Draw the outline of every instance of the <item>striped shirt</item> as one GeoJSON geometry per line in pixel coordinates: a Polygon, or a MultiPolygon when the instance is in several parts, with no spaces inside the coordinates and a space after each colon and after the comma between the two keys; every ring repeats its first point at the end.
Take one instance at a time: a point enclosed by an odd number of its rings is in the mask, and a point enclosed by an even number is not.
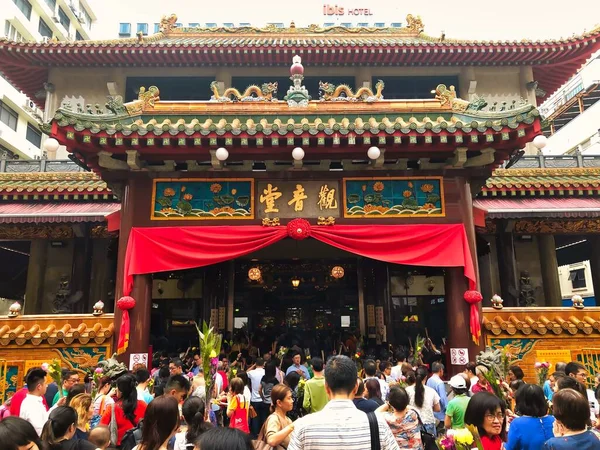
{"type": "MultiPolygon", "coordinates": [[[[352,400],[331,400],[321,411],[304,417],[295,422],[295,427],[287,450],[321,450],[334,449],[355,450],[371,450],[371,444],[370,429],[367,415],[356,408],[352,400]]],[[[382,450],[399,450],[399,447],[390,429],[382,417],[377,416],[380,441],[382,450]]]]}

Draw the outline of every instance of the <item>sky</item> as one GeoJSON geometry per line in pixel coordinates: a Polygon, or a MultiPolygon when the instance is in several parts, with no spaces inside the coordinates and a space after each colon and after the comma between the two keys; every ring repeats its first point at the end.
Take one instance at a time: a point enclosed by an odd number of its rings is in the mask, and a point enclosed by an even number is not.
{"type": "Polygon", "coordinates": [[[246,22],[259,26],[269,22],[282,22],[287,26],[293,19],[297,26],[335,22],[400,22],[404,24],[407,14],[420,15],[425,27],[425,33],[432,36],[439,36],[444,32],[447,38],[482,40],[558,39],[591,30],[600,24],[600,0],[546,0],[504,0],[500,2],[482,1],[451,2],[439,0],[412,2],[410,6],[405,6],[398,0],[304,0],[299,2],[266,0],[229,0],[226,4],[213,1],[197,0],[87,0],[99,20],[92,28],[92,39],[118,38],[118,27],[120,22],[132,23],[134,34],[137,21],[150,23],[150,34],[162,15],[174,13],[178,15],[178,21],[184,23],[231,22],[235,23],[246,22]],[[328,16],[324,12],[324,5],[343,7],[345,14],[328,16]],[[358,16],[348,16],[348,10],[365,10],[358,16]]]}

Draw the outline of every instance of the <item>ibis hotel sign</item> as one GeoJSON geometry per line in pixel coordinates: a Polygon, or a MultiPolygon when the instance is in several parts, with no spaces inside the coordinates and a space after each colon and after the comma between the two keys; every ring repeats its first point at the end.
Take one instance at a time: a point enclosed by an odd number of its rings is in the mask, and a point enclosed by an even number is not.
{"type": "Polygon", "coordinates": [[[335,4],[323,4],[323,16],[338,16],[361,17],[365,17],[374,16],[372,8],[361,7],[354,5],[347,6],[343,6],[335,4]]]}

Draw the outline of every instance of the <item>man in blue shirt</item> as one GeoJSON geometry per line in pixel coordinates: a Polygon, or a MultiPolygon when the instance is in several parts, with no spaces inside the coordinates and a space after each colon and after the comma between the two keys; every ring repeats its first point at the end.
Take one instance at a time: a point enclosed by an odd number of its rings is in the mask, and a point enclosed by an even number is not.
{"type": "Polygon", "coordinates": [[[433,374],[428,380],[426,384],[429,387],[435,390],[438,394],[440,398],[440,402],[441,412],[434,412],[435,418],[443,422],[445,418],[446,409],[448,404],[448,402],[445,384],[441,378],[444,372],[444,365],[439,362],[434,362],[432,365],[432,370],[433,374]]]}
{"type": "Polygon", "coordinates": [[[287,369],[286,374],[287,375],[292,372],[297,372],[300,376],[306,380],[311,379],[310,374],[307,367],[301,364],[301,355],[298,351],[293,354],[293,365],[287,369]]]}
{"type": "Polygon", "coordinates": [[[199,354],[198,352],[195,352],[193,356],[193,366],[191,369],[192,375],[197,376],[202,368],[202,359],[199,354]]]}

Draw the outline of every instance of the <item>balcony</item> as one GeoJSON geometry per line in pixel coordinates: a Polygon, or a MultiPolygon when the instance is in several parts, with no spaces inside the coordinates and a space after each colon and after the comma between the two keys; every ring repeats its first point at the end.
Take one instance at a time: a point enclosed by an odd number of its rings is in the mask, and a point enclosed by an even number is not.
{"type": "Polygon", "coordinates": [[[579,154],[575,155],[568,155],[548,156],[544,155],[524,156],[519,159],[510,169],[551,168],[596,168],[600,167],[600,154],[594,155],[584,155],[579,154]]]}
{"type": "Polygon", "coordinates": [[[37,173],[42,172],[46,173],[67,172],[85,172],[85,170],[71,160],[48,160],[44,159],[24,161],[20,160],[10,160],[3,157],[0,160],[0,173],[37,173]]]}

